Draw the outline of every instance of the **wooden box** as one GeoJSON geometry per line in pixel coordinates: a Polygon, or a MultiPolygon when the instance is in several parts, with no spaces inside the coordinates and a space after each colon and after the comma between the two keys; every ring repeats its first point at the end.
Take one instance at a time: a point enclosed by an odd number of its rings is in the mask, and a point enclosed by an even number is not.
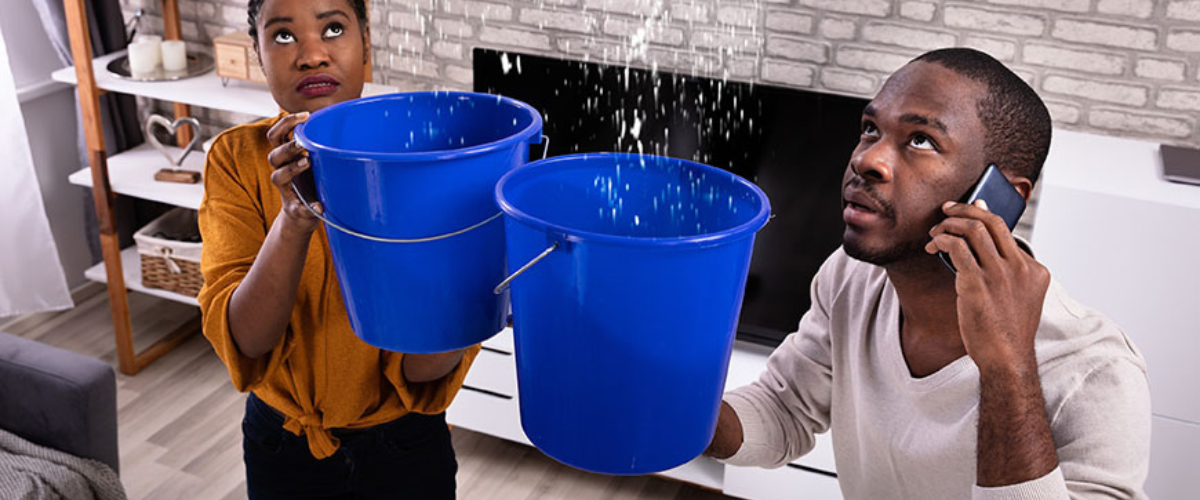
{"type": "Polygon", "coordinates": [[[216,74],[220,77],[266,83],[266,79],[261,67],[259,59],[255,53],[252,38],[245,32],[236,32],[217,37],[213,40],[216,69],[216,74]]]}

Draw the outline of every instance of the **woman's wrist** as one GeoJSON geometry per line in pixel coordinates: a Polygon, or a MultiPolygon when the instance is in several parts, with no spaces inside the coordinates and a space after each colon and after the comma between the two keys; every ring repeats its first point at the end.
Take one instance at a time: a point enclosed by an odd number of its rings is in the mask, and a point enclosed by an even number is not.
{"type": "Polygon", "coordinates": [[[278,228],[281,237],[286,240],[291,241],[307,243],[313,232],[315,231],[317,224],[311,221],[303,220],[290,216],[287,210],[281,210],[274,221],[274,226],[278,228]]]}

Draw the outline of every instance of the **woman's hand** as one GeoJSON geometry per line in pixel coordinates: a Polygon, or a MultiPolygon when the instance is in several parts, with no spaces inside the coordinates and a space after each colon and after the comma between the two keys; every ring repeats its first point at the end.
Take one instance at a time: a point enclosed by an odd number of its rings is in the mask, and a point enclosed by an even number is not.
{"type": "MultiPolygon", "coordinates": [[[[268,162],[274,169],[270,179],[277,188],[282,200],[282,208],[276,221],[282,223],[287,230],[301,236],[307,236],[317,228],[319,221],[301,201],[291,186],[293,180],[311,167],[311,161],[306,152],[291,136],[294,129],[297,125],[306,121],[309,116],[308,112],[287,115],[275,123],[267,133],[268,142],[274,149],[268,154],[268,162]]],[[[319,202],[311,201],[312,209],[321,214],[322,208],[319,202]]]]}

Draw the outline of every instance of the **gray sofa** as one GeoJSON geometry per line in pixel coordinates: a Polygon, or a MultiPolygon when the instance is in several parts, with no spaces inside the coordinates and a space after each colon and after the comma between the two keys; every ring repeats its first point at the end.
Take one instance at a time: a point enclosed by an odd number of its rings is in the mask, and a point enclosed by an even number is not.
{"type": "Polygon", "coordinates": [[[115,373],[110,365],[98,360],[0,331],[0,428],[36,444],[77,456],[97,460],[119,472],[115,373]]]}

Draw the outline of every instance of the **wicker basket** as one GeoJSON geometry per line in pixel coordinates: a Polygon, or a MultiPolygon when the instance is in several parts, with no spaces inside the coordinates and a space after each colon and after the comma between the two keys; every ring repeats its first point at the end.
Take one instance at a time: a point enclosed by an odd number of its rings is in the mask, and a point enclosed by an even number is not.
{"type": "Polygon", "coordinates": [[[190,236],[198,237],[198,229],[195,211],[181,208],[174,208],[152,221],[134,234],[141,265],[142,277],[142,286],[166,290],[193,297],[197,296],[203,284],[203,278],[200,271],[201,242],[185,241],[190,236]]]}

